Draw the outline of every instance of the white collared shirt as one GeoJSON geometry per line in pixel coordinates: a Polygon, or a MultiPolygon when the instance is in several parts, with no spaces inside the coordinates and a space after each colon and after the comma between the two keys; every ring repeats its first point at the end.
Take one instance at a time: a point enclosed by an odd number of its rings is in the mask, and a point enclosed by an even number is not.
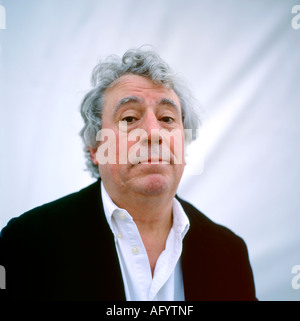
{"type": "Polygon", "coordinates": [[[154,272],[152,277],[150,265],[146,251],[137,227],[131,216],[127,211],[116,206],[111,199],[101,181],[101,192],[104,210],[107,221],[114,235],[115,244],[120,264],[125,291],[126,301],[184,301],[184,289],[180,258],[182,250],[182,241],[189,228],[189,221],[180,203],[174,197],[173,204],[173,225],[168,236],[165,249],[160,255],[156,263],[154,272]]]}

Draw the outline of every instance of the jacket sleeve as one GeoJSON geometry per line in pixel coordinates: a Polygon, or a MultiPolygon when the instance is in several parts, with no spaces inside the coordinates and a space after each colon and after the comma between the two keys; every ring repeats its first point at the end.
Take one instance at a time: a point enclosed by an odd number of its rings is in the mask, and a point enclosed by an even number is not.
{"type": "Polygon", "coordinates": [[[255,290],[254,279],[252,270],[249,258],[247,247],[244,241],[240,237],[236,236],[235,240],[235,244],[231,251],[231,264],[228,263],[227,272],[231,277],[231,283],[235,285],[235,294],[231,294],[233,299],[238,300],[257,301],[255,290]]]}

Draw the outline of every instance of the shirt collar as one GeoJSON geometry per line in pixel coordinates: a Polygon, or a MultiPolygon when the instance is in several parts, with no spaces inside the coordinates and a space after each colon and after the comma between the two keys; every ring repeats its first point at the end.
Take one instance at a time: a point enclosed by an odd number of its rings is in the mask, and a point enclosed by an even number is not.
{"type": "Polygon", "coordinates": [[[179,201],[175,198],[173,200],[173,226],[174,232],[180,234],[182,239],[184,238],[189,229],[190,225],[189,219],[188,218],[184,210],[179,201]]]}
{"type": "MultiPolygon", "coordinates": [[[[173,224],[172,228],[176,234],[180,234],[182,240],[186,234],[189,230],[190,224],[189,220],[180,203],[175,197],[172,204],[173,208],[173,224]]],[[[126,211],[118,207],[112,200],[108,194],[104,186],[102,180],[100,185],[101,190],[102,200],[105,214],[108,224],[113,232],[112,221],[112,216],[115,211],[126,211]]],[[[131,215],[128,213],[129,217],[131,215]]]]}
{"type": "Polygon", "coordinates": [[[121,210],[117,206],[112,200],[108,194],[104,186],[102,180],[101,183],[101,187],[100,185],[101,190],[102,200],[104,211],[107,221],[112,231],[114,232],[112,224],[112,216],[114,212],[114,211],[121,210]]]}

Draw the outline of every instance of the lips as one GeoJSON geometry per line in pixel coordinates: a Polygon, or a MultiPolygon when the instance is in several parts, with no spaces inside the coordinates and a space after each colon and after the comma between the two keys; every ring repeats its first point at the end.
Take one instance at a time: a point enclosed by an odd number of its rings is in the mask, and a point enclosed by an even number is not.
{"type": "Polygon", "coordinates": [[[139,164],[170,164],[170,162],[171,161],[162,159],[154,158],[148,158],[147,160],[143,160],[138,163],[139,164]]]}

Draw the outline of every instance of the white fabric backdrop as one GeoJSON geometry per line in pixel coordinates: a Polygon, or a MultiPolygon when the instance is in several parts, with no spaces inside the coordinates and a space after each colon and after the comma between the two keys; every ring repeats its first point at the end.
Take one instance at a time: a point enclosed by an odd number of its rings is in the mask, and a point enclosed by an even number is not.
{"type": "Polygon", "coordinates": [[[298,1],[254,0],[81,0],[10,0],[0,2],[6,8],[6,30],[0,30],[1,60],[1,208],[0,229],[11,218],[39,205],[80,189],[93,181],[85,170],[81,143],[78,133],[82,124],[78,109],[82,96],[88,91],[91,70],[100,58],[112,53],[120,55],[129,48],[152,43],[163,58],[186,79],[205,110],[203,125],[199,138],[189,149],[189,166],[200,169],[204,163],[202,175],[185,175],[178,193],[191,202],[212,219],[230,228],[246,240],[255,277],[258,299],[263,300],[300,300],[300,291],[292,288],[292,267],[300,263],[300,151],[299,147],[300,129],[299,89],[300,71],[300,31],[292,28],[292,8],[298,1]]]}

